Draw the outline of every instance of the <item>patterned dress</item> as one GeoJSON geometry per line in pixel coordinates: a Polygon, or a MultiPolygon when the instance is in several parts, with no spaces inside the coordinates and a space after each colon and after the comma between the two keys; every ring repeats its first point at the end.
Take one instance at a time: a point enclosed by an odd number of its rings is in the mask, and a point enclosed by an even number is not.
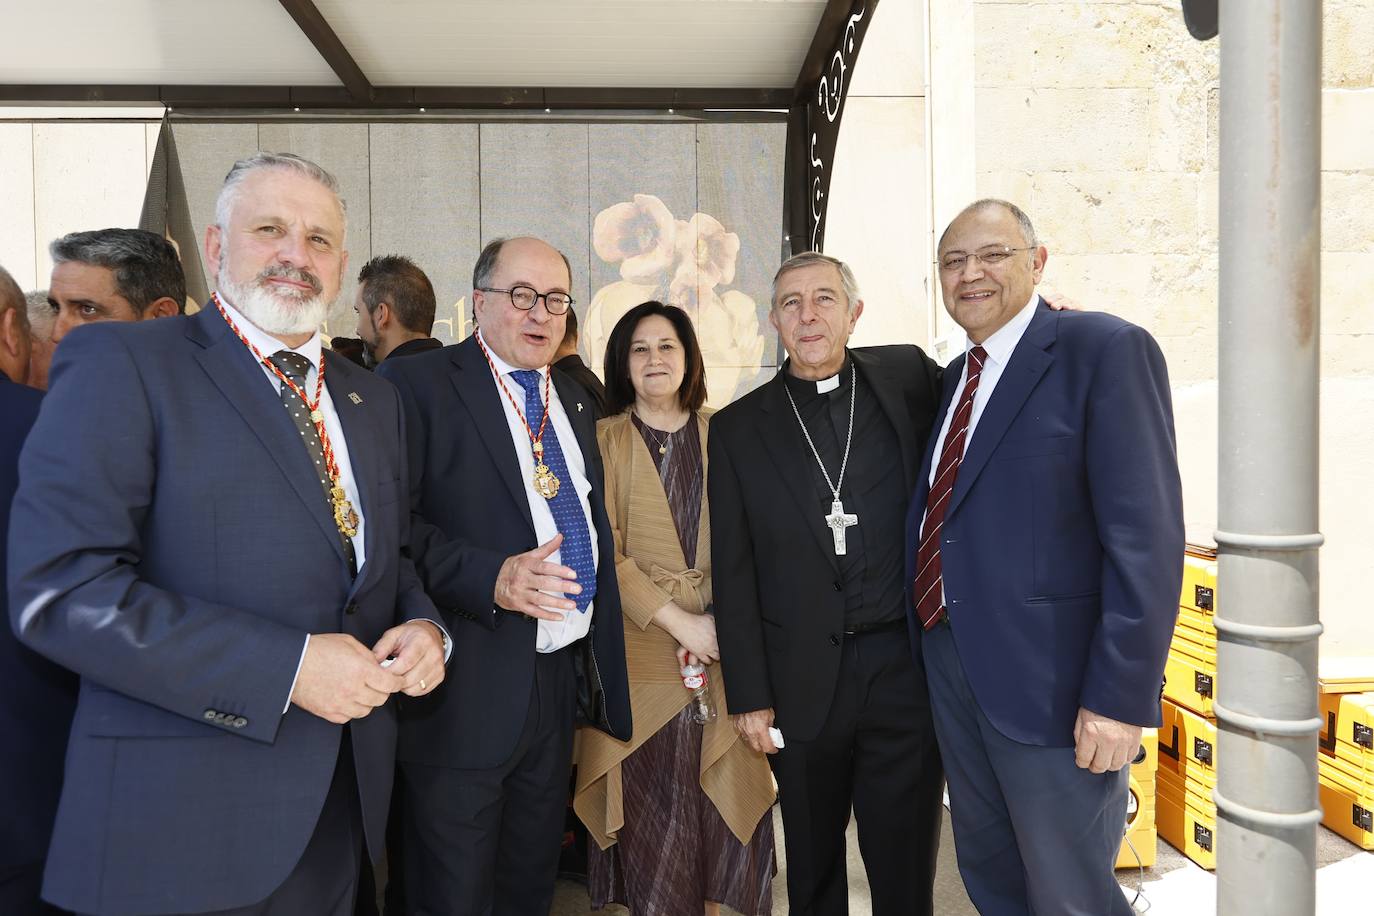
{"type": "MultiPolygon", "coordinates": [[[[763,817],[748,844],[740,844],[699,784],[703,726],[692,722],[690,706],[685,708],[622,762],[624,826],[619,829],[616,843],[604,851],[592,842],[589,855],[589,890],[594,910],[615,902],[627,906],[633,916],[701,916],[703,900],[721,903],[747,916],[772,913],[771,881],[776,870],[772,816],[763,817]]],[[[702,445],[695,417],[672,434],[646,426],[637,416],[632,419],[656,465],[688,565],[696,558],[699,520],[704,492],[702,445]]]]}

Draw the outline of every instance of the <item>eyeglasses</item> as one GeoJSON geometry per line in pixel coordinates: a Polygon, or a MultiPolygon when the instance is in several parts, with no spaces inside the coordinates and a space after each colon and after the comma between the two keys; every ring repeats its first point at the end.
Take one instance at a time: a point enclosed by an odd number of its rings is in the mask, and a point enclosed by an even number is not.
{"type": "Polygon", "coordinates": [[[941,270],[952,273],[963,270],[969,260],[975,260],[990,268],[1003,263],[1015,253],[1034,250],[1033,247],[1027,247],[1015,248],[1007,246],[988,246],[974,253],[954,252],[948,253],[937,262],[941,270]]]}
{"type": "Polygon", "coordinates": [[[573,306],[574,300],[570,295],[558,292],[538,293],[535,289],[521,285],[507,289],[480,287],[480,291],[491,293],[505,293],[509,296],[513,305],[523,311],[530,311],[539,299],[543,299],[547,312],[551,315],[563,315],[573,306]]]}

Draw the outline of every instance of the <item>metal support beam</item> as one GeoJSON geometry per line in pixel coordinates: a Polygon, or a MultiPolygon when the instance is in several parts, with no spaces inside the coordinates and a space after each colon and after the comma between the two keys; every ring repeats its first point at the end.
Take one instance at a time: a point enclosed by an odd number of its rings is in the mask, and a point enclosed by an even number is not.
{"type": "Polygon", "coordinates": [[[1318,657],[1318,517],[1320,76],[1322,5],[1311,0],[1225,0],[1220,4],[1221,60],[1220,163],[1219,522],[1218,697],[1219,747],[1217,867],[1219,916],[1300,916],[1315,912],[1315,826],[1322,815],[1317,801],[1318,657]]]}
{"type": "Polygon", "coordinates": [[[338,77],[352,97],[361,102],[372,102],[374,88],[319,10],[311,0],[279,0],[280,4],[290,15],[338,77]]]}

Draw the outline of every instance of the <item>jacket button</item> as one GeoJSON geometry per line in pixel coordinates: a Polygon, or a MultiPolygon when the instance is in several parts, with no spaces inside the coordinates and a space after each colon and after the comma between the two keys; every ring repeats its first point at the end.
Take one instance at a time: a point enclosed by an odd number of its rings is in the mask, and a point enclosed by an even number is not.
{"type": "Polygon", "coordinates": [[[358,613],[359,609],[358,605],[354,602],[350,602],[345,608],[345,614],[352,615],[358,613]]]}
{"type": "Polygon", "coordinates": [[[204,709],[203,717],[208,720],[213,720],[216,715],[216,710],[210,708],[204,709]]]}
{"type": "Polygon", "coordinates": [[[839,592],[843,591],[843,586],[841,581],[837,579],[832,582],[832,586],[834,591],[839,592]]]}
{"type": "Polygon", "coordinates": [[[238,728],[244,728],[249,721],[245,718],[240,716],[235,718],[232,723],[233,727],[238,728]]]}
{"type": "Polygon", "coordinates": [[[838,647],[840,644],[840,640],[837,634],[833,633],[829,635],[828,639],[831,645],[838,647]]]}

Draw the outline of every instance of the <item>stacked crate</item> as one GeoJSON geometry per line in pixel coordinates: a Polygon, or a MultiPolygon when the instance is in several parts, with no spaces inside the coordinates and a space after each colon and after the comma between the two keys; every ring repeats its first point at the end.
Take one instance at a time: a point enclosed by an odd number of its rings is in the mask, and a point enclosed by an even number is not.
{"type": "Polygon", "coordinates": [[[1130,768],[1129,791],[1126,832],[1116,863],[1116,868],[1152,867],[1155,863],[1157,851],[1156,808],[1156,772],[1158,768],[1158,732],[1154,729],[1144,729],[1141,745],[1144,752],[1139,762],[1133,762],[1130,768]]]}
{"type": "Polygon", "coordinates": [[[1366,850],[1374,850],[1374,692],[1356,693],[1324,693],[1320,697],[1321,715],[1325,724],[1320,739],[1318,761],[1320,802],[1324,813],[1323,822],[1325,826],[1366,850]]]}
{"type": "Polygon", "coordinates": [[[1211,709],[1216,686],[1216,631],[1213,623],[1217,568],[1215,550],[1188,544],[1179,613],[1166,665],[1162,707],[1162,726],[1159,732],[1159,766],[1157,776],[1156,817],[1158,835],[1204,868],[1215,868],[1216,807],[1212,797],[1216,786],[1216,726],[1211,709]]]}

